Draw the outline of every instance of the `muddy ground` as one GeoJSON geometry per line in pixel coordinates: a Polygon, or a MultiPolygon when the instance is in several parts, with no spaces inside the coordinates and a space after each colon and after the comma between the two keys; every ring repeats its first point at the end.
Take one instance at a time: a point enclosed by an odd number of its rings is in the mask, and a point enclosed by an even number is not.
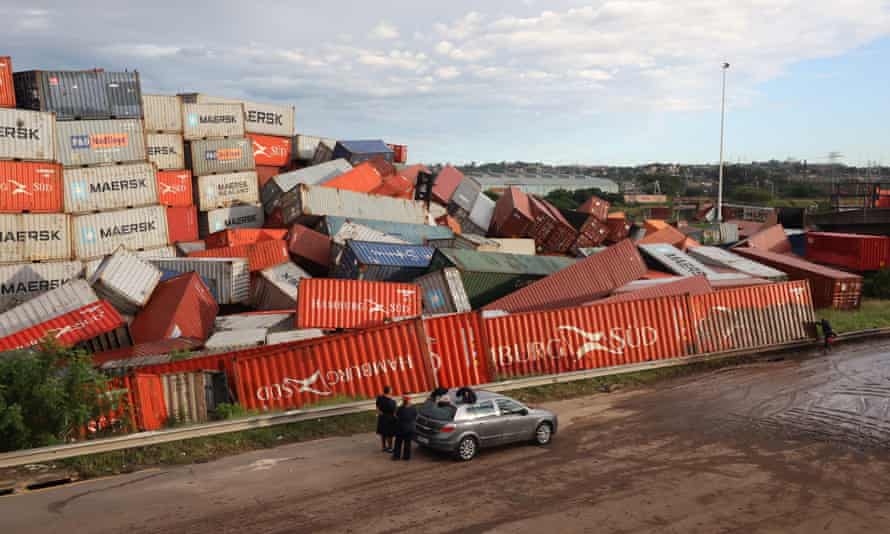
{"type": "Polygon", "coordinates": [[[375,436],[363,435],[284,446],[199,465],[148,471],[0,498],[1,532],[215,532],[286,533],[295,532],[496,532],[501,533],[612,532],[801,532],[890,532],[890,341],[839,347],[829,356],[750,365],[663,383],[652,389],[605,394],[547,405],[559,413],[562,426],[551,447],[522,446],[484,452],[470,464],[458,464],[443,456],[421,452],[410,462],[392,462],[378,451],[375,436]]]}

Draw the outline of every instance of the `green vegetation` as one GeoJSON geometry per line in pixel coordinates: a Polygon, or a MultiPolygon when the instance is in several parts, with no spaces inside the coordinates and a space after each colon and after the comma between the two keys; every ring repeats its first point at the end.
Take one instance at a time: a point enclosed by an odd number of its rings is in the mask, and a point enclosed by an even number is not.
{"type": "Polygon", "coordinates": [[[871,273],[865,277],[863,289],[863,294],[868,297],[882,299],[890,299],[890,268],[885,268],[875,273],[871,273]]]}
{"type": "Polygon", "coordinates": [[[552,191],[544,198],[558,208],[569,210],[574,210],[578,208],[592,196],[596,196],[612,204],[620,202],[623,198],[621,195],[602,192],[602,191],[596,188],[571,191],[560,189],[552,191]]]}
{"type": "Polygon", "coordinates": [[[878,328],[890,327],[890,300],[864,299],[859,310],[839,310],[827,309],[817,310],[817,319],[825,318],[829,320],[833,328],[837,333],[841,333],[878,328]]]}
{"type": "Polygon", "coordinates": [[[730,194],[730,199],[741,202],[760,204],[766,203],[772,200],[772,194],[770,191],[751,186],[740,186],[733,189],[730,194]]]}
{"type": "Polygon", "coordinates": [[[221,403],[217,405],[214,414],[214,419],[221,420],[237,419],[247,417],[258,415],[259,412],[255,410],[250,410],[243,407],[239,404],[221,403]]]}

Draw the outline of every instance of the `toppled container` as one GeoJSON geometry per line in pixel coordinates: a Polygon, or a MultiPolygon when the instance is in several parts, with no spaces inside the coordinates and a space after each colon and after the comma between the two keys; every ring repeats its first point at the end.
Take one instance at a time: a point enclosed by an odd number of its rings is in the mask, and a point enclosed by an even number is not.
{"type": "Polygon", "coordinates": [[[459,170],[449,165],[447,165],[439,172],[435,178],[432,190],[432,200],[444,206],[448,206],[455,192],[465,177],[459,170]]]}
{"type": "Polygon", "coordinates": [[[100,301],[57,316],[21,330],[0,339],[0,351],[7,351],[27,348],[40,343],[48,337],[62,346],[72,346],[90,339],[112,331],[125,325],[124,321],[120,315],[109,302],[100,301]]]}
{"type": "Polygon", "coordinates": [[[324,331],[320,329],[303,329],[299,330],[291,330],[279,332],[271,332],[266,335],[266,345],[272,345],[302,341],[320,338],[326,335],[324,331]]]}
{"type": "Polygon", "coordinates": [[[245,132],[242,105],[238,104],[183,104],[183,136],[186,141],[207,138],[236,137],[243,137],[245,132]]]}
{"type": "Polygon", "coordinates": [[[144,343],[179,337],[193,338],[202,341],[206,340],[213,329],[215,319],[218,312],[218,304],[211,294],[209,289],[196,273],[185,273],[160,283],[144,308],[136,317],[130,327],[131,334],[135,343],[144,343]]]}
{"type": "Polygon", "coordinates": [[[387,282],[408,282],[425,273],[430,263],[435,249],[423,246],[353,241],[348,242],[333,275],[338,278],[387,282]]]}
{"type": "Polygon", "coordinates": [[[536,255],[534,240],[526,238],[493,238],[490,240],[498,244],[497,252],[509,254],[513,254],[528,255],[532,256],[536,255]]]}
{"type": "Polygon", "coordinates": [[[254,160],[257,166],[283,167],[290,161],[292,149],[290,137],[278,137],[265,135],[253,134],[248,133],[246,137],[252,143],[254,160]]]}
{"type": "Polygon", "coordinates": [[[54,112],[59,121],[68,121],[90,119],[141,119],[143,115],[142,99],[138,72],[108,72],[96,70],[66,71],[43,71],[33,70],[16,72],[14,76],[17,105],[22,108],[50,112],[54,112]]]}
{"type": "Polygon", "coordinates": [[[296,309],[299,282],[303,279],[312,277],[308,273],[293,263],[287,262],[260,271],[253,288],[251,301],[254,308],[258,310],[271,310],[296,309]]]}
{"type": "Polygon", "coordinates": [[[776,224],[761,229],[749,237],[744,241],[740,242],[739,246],[745,245],[745,246],[782,254],[790,253],[792,251],[790,242],[787,237],[784,228],[780,225],[776,224]]]}
{"type": "Polygon", "coordinates": [[[630,235],[631,225],[623,214],[610,214],[605,221],[608,228],[608,232],[607,241],[615,243],[625,239],[630,235]]]}
{"type": "Polygon", "coordinates": [[[806,259],[813,262],[835,266],[844,269],[858,272],[875,271],[882,269],[890,263],[890,237],[869,235],[820,232],[808,232],[806,239],[806,259]]]}
{"type": "Polygon", "coordinates": [[[231,304],[246,303],[249,299],[250,274],[247,260],[242,258],[150,258],[149,262],[162,270],[186,273],[193,271],[209,282],[208,289],[219,304],[231,304]]]}
{"type": "Polygon", "coordinates": [[[147,95],[143,94],[142,99],[144,118],[144,131],[158,133],[163,132],[178,133],[180,138],[180,147],[181,145],[181,135],[183,128],[182,100],[180,96],[166,95],[147,95]]]}
{"type": "Polygon", "coordinates": [[[592,195],[589,199],[577,209],[578,212],[593,216],[598,220],[604,222],[608,217],[610,207],[610,203],[607,202],[596,196],[592,195]]]}
{"type": "Polygon", "coordinates": [[[293,225],[290,230],[288,240],[288,250],[297,263],[303,266],[312,272],[320,274],[327,273],[329,269],[332,257],[332,241],[330,237],[301,225],[293,225]]]}
{"type": "Polygon", "coordinates": [[[56,162],[56,121],[53,114],[15,109],[0,108],[0,159],[13,159],[52,162],[56,162]]]}
{"type": "Polygon", "coordinates": [[[345,159],[340,159],[285,173],[279,174],[268,181],[263,187],[261,198],[266,213],[271,213],[276,209],[280,207],[282,195],[290,191],[300,184],[315,185],[339,176],[353,168],[345,159]]]}
{"type": "Polygon", "coordinates": [[[337,143],[335,139],[321,137],[302,134],[299,134],[294,137],[292,142],[293,150],[292,159],[295,160],[309,161],[313,159],[316,149],[321,142],[326,142],[329,146],[333,146],[337,143]]]}
{"type": "Polygon", "coordinates": [[[499,237],[526,237],[529,230],[534,222],[534,218],[528,196],[516,187],[509,187],[497,201],[494,214],[492,219],[491,230],[493,234],[499,237]]]}
{"type": "Polygon", "coordinates": [[[225,208],[215,209],[199,213],[199,230],[201,236],[206,236],[213,233],[228,229],[261,228],[264,223],[264,215],[262,207],[258,205],[253,204],[251,205],[238,205],[225,208]]]}
{"type": "Polygon", "coordinates": [[[481,185],[474,179],[470,177],[464,177],[454,192],[448,205],[448,213],[452,215],[460,214],[465,217],[469,215],[478,197],[482,192],[481,185]]]}
{"type": "Polygon", "coordinates": [[[256,205],[259,201],[258,184],[256,171],[243,171],[221,174],[200,176],[197,180],[198,194],[198,207],[202,212],[239,205],[256,205]]]}
{"type": "Polygon", "coordinates": [[[120,165],[65,169],[64,174],[64,200],[65,212],[75,214],[145,206],[158,204],[158,188],[156,172],[150,163],[132,163],[120,165]]]}
{"type": "Polygon", "coordinates": [[[529,198],[534,221],[528,235],[534,239],[539,250],[557,253],[566,252],[576,240],[578,233],[557,209],[544,200],[531,196],[529,198]]]}
{"type": "Polygon", "coordinates": [[[158,170],[180,170],[186,168],[185,159],[185,149],[181,134],[175,133],[146,133],[146,151],[149,162],[154,164],[158,170]]]}
{"type": "Polygon", "coordinates": [[[265,345],[267,333],[267,329],[252,329],[248,330],[226,331],[214,332],[204,343],[205,348],[212,352],[241,350],[265,345]]]}
{"type": "Polygon", "coordinates": [[[688,255],[704,264],[737,271],[751,276],[773,281],[784,281],[788,279],[787,274],[781,271],[746,258],[734,253],[718,247],[703,246],[689,249],[688,255]]]}
{"type": "Polygon", "coordinates": [[[288,233],[285,229],[264,229],[260,228],[256,229],[239,228],[220,231],[207,236],[205,240],[206,248],[212,248],[233,247],[243,245],[252,245],[263,241],[274,240],[284,240],[288,233]]]}
{"type": "Polygon", "coordinates": [[[281,206],[283,219],[286,224],[316,222],[320,217],[329,215],[360,218],[379,219],[395,222],[418,224],[425,224],[427,217],[427,210],[422,202],[412,201],[345,191],[319,186],[310,186],[301,184],[282,196],[281,206]]]}
{"type": "Polygon", "coordinates": [[[449,239],[441,239],[427,240],[427,246],[434,248],[453,248],[474,250],[484,252],[501,252],[501,248],[499,243],[492,239],[478,235],[462,233],[464,234],[455,234],[453,238],[449,239]]]}
{"type": "Polygon", "coordinates": [[[333,150],[333,159],[343,158],[353,165],[357,165],[364,162],[375,158],[380,157],[391,164],[393,161],[394,153],[382,140],[358,140],[356,141],[338,141],[333,150]]]}
{"type": "Polygon", "coordinates": [[[334,148],[335,144],[329,144],[323,139],[317,146],[314,154],[310,162],[310,165],[315,166],[333,160],[334,148]]]}
{"type": "Polygon", "coordinates": [[[358,164],[353,168],[338,176],[321,181],[317,184],[324,187],[369,194],[382,194],[377,191],[384,186],[384,178],[395,175],[395,168],[389,163],[379,158],[371,160],[358,164]]]}
{"type": "Polygon", "coordinates": [[[233,330],[239,330],[259,328],[263,328],[273,332],[285,331],[293,328],[296,308],[291,309],[241,313],[217,317],[214,324],[214,331],[233,330]]]}
{"type": "Polygon", "coordinates": [[[347,329],[358,329],[381,325],[390,321],[420,316],[422,312],[422,299],[420,287],[413,284],[313,278],[301,280],[299,287],[296,328],[347,329]]]}
{"type": "Polygon", "coordinates": [[[177,338],[167,338],[152,342],[138,343],[127,347],[94,353],[92,357],[94,366],[101,366],[107,362],[118,360],[122,360],[140,358],[151,356],[188,352],[198,349],[202,346],[203,340],[187,337],[179,337],[177,338]]]}
{"type": "Polygon", "coordinates": [[[689,295],[698,295],[711,293],[713,289],[704,275],[677,278],[676,280],[664,279],[664,283],[652,283],[645,286],[635,285],[637,282],[631,282],[617,289],[611,297],[587,303],[593,305],[651,299],[668,296],[689,295]]]}
{"type": "Polygon", "coordinates": [[[131,250],[142,250],[169,245],[165,208],[158,206],[146,207],[74,216],[72,225],[74,250],[76,257],[85,260],[100,257],[111,253],[121,246],[131,250]]]}
{"type": "Polygon", "coordinates": [[[483,343],[483,326],[479,314],[471,313],[460,313],[422,319],[431,362],[439,387],[450,388],[486,384],[495,380],[489,372],[487,349],[483,343]]]}
{"type": "Polygon", "coordinates": [[[6,161],[0,161],[0,213],[57,213],[63,211],[62,192],[62,170],[59,164],[44,162],[6,161]]]}
{"type": "Polygon", "coordinates": [[[6,336],[83,307],[98,302],[97,296],[86,280],[80,279],[74,279],[57,287],[35,297],[5,312],[0,315],[0,336],[6,336]]]}
{"type": "Polygon", "coordinates": [[[72,258],[71,239],[69,228],[69,217],[64,214],[1,214],[0,219],[0,263],[61,260],[68,260],[72,258]]]}
{"type": "MultiPolygon", "coordinates": [[[[215,174],[234,173],[241,171],[254,171],[256,165],[251,141],[243,137],[231,137],[222,139],[209,139],[195,140],[188,143],[187,164],[195,176],[202,176],[215,174]]],[[[252,177],[256,183],[255,171],[252,177]]],[[[258,186],[255,182],[254,189],[258,186]]],[[[258,197],[252,200],[258,201],[258,197]]]]}
{"type": "Polygon", "coordinates": [[[264,240],[254,244],[229,247],[207,249],[190,253],[189,258],[243,258],[247,260],[250,272],[256,272],[289,261],[287,245],[283,240],[264,240]]]}
{"type": "Polygon", "coordinates": [[[423,300],[423,311],[425,315],[433,315],[468,312],[472,311],[469,298],[464,287],[460,272],[454,268],[448,267],[416,278],[413,282],[422,288],[423,300]]]}
{"type": "Polygon", "coordinates": [[[156,176],[158,185],[158,203],[163,206],[170,207],[184,207],[193,205],[192,175],[190,170],[173,170],[171,171],[158,171],[156,176]]]}
{"type": "Polygon", "coordinates": [[[652,244],[640,244],[639,247],[651,261],[673,273],[683,276],[688,276],[705,275],[709,277],[718,273],[710,268],[671,245],[663,243],[654,243],[652,244]]]}
{"type": "Polygon", "coordinates": [[[15,264],[0,266],[0,312],[4,312],[47,292],[56,289],[65,284],[81,277],[84,271],[84,265],[78,261],[62,261],[60,262],[34,263],[15,264]]]}
{"type": "Polygon", "coordinates": [[[60,163],[65,167],[146,161],[146,147],[141,120],[128,119],[124,120],[81,120],[56,123],[56,146],[60,163]]]}
{"type": "Polygon", "coordinates": [[[126,314],[134,314],[144,307],[161,278],[161,271],[151,264],[122,248],[105,258],[91,276],[89,281],[99,297],[108,301],[120,312],[126,314]]]}
{"type": "MultiPolygon", "coordinates": [[[[333,237],[335,242],[352,238],[347,235],[341,235],[341,231],[350,223],[363,226],[410,244],[421,245],[430,240],[453,239],[455,233],[450,229],[443,226],[433,226],[425,224],[399,223],[386,220],[381,220],[339,216],[325,216],[318,226],[321,231],[333,237]]],[[[358,235],[353,239],[368,241],[373,241],[373,239],[363,239],[358,235]]]]}

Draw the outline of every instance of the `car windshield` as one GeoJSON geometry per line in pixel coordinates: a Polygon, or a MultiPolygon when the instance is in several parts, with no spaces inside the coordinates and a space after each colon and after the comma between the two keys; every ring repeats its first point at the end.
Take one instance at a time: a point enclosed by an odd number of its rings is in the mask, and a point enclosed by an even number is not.
{"type": "Polygon", "coordinates": [[[453,421],[457,408],[451,404],[439,403],[428,400],[419,408],[420,415],[431,419],[443,421],[453,421]]]}

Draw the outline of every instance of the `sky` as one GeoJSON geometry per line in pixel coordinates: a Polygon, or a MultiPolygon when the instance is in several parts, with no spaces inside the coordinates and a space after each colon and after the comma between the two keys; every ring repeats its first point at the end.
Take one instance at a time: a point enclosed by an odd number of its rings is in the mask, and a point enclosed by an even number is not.
{"type": "Polygon", "coordinates": [[[655,162],[709,163],[719,160],[721,64],[727,62],[726,158],[731,162],[791,158],[824,163],[829,152],[839,151],[848,165],[890,164],[890,0],[697,0],[584,2],[569,0],[401,1],[334,0],[318,1],[83,1],[53,2],[0,0],[5,39],[0,53],[11,56],[15,70],[102,68],[109,70],[139,69],[145,93],[202,92],[218,96],[294,104],[298,133],[346,139],[377,138],[408,145],[410,161],[454,163],[504,161],[628,165],[655,162]]]}

